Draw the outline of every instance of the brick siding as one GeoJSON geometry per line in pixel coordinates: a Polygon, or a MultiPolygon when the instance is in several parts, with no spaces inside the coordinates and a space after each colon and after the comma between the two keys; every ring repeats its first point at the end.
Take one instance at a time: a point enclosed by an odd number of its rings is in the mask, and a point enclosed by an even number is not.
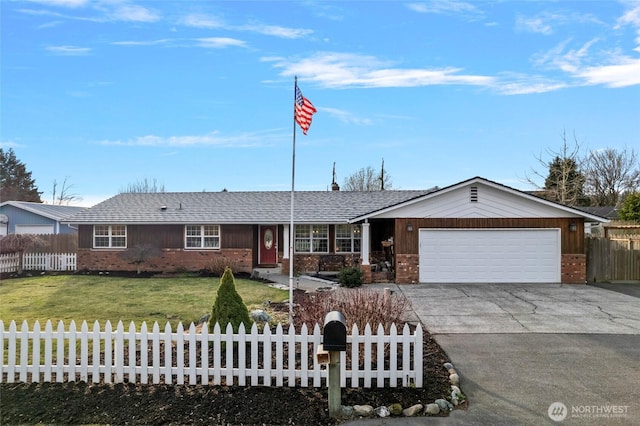
{"type": "Polygon", "coordinates": [[[561,282],[564,284],[586,284],[586,255],[582,254],[563,254],[561,260],[561,282]]]}
{"type": "MultiPolygon", "coordinates": [[[[206,269],[212,265],[228,260],[235,272],[252,273],[252,249],[193,250],[171,249],[163,249],[161,256],[150,259],[141,265],[141,271],[173,272],[181,270],[194,271],[200,271],[206,269]]],[[[79,249],[77,263],[79,271],[136,271],[138,266],[120,258],[120,251],[108,251],[85,249],[79,249]]]]}
{"type": "Polygon", "coordinates": [[[396,254],[396,263],[395,282],[401,284],[414,284],[419,282],[419,254],[396,254]]]}

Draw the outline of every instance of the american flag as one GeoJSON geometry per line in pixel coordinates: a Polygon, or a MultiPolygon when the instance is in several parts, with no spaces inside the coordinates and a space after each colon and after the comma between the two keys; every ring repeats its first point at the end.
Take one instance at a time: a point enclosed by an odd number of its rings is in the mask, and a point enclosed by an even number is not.
{"type": "Polygon", "coordinates": [[[302,95],[302,93],[296,83],[295,88],[295,119],[296,123],[300,126],[304,134],[306,135],[312,121],[312,115],[318,111],[316,109],[309,100],[302,95]]]}

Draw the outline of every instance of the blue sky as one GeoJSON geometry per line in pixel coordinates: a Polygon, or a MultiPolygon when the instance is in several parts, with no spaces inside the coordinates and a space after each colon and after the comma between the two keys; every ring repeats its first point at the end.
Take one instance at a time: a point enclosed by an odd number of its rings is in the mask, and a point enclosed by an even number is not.
{"type": "Polygon", "coordinates": [[[383,159],[395,189],[416,189],[450,185],[478,175],[519,189],[532,189],[523,179],[532,168],[544,172],[536,158],[548,158],[547,149],[560,151],[564,131],[571,143],[575,135],[583,150],[640,148],[640,2],[636,1],[275,1],[1,0],[1,147],[11,148],[32,173],[45,201],[50,202],[53,182],[67,180],[80,205],[91,205],[116,194],[131,183],[154,179],[168,191],[291,190],[294,75],[302,91],[318,110],[307,136],[296,130],[296,190],[328,190],[335,161],[338,182],[363,167],[379,168],[383,159]]]}

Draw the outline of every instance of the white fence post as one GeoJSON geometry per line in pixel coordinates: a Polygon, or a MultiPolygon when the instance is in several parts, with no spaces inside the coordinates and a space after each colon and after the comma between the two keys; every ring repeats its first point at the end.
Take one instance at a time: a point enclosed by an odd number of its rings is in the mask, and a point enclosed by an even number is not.
{"type": "MultiPolygon", "coordinates": [[[[175,333],[167,322],[162,333],[156,321],[150,333],[145,322],[137,333],[135,323],[130,323],[127,333],[121,321],[115,330],[107,320],[103,331],[97,320],[91,328],[84,320],[79,331],[72,320],[66,332],[61,320],[55,330],[49,320],[42,331],[38,320],[30,327],[25,320],[18,331],[15,321],[11,321],[8,331],[0,319],[0,382],[60,382],[81,380],[96,383],[148,383],[150,376],[152,384],[184,384],[187,378],[190,385],[210,383],[245,386],[296,386],[299,377],[300,386],[320,387],[327,378],[327,371],[316,361],[315,352],[321,341],[320,327],[316,324],[311,335],[303,325],[299,335],[292,325],[285,336],[282,325],[278,325],[273,333],[267,324],[261,331],[255,323],[248,334],[243,325],[236,334],[229,323],[223,332],[217,323],[210,334],[206,324],[199,333],[193,323],[187,331],[179,322],[175,333]],[[213,350],[213,358],[209,352],[210,346],[213,350]],[[68,356],[65,360],[65,346],[68,356]]],[[[391,325],[389,335],[380,324],[374,336],[368,323],[362,335],[358,334],[358,327],[354,326],[346,342],[351,345],[350,360],[346,352],[341,354],[342,386],[371,388],[375,379],[375,387],[397,386],[400,380],[404,386],[423,387],[422,330],[420,324],[412,334],[407,324],[399,335],[395,325],[391,325]]]]}

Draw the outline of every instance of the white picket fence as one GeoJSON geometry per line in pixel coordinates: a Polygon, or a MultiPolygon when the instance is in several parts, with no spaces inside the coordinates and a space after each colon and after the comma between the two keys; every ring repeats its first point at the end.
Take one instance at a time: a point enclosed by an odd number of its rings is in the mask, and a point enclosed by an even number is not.
{"type": "MultiPolygon", "coordinates": [[[[77,266],[77,257],[76,253],[23,253],[23,270],[52,271],[75,271],[77,266]]],[[[17,272],[19,264],[19,253],[8,254],[0,255],[0,273],[6,273],[17,272]]]]}
{"type": "MultiPolygon", "coordinates": [[[[248,334],[242,324],[235,335],[229,324],[223,334],[217,323],[210,334],[205,323],[200,331],[192,323],[186,331],[180,322],[174,333],[168,322],[162,332],[155,322],[150,332],[144,322],[138,331],[133,321],[126,331],[121,321],[113,331],[110,321],[106,323],[103,331],[96,320],[91,330],[85,321],[77,331],[74,321],[66,328],[61,320],[54,331],[51,321],[47,321],[43,331],[36,320],[31,330],[25,320],[18,331],[15,320],[6,328],[0,320],[0,383],[29,382],[66,382],[75,381],[112,383],[195,384],[258,386],[320,387],[326,385],[327,367],[317,363],[316,349],[322,342],[320,327],[316,324],[311,334],[304,325],[299,335],[291,325],[286,335],[281,324],[273,332],[267,325],[261,332],[255,323],[248,334]]],[[[363,335],[355,325],[347,339],[347,351],[340,354],[341,387],[423,387],[423,333],[420,325],[412,332],[407,324],[399,335],[396,326],[392,325],[388,334],[379,325],[375,334],[367,323],[363,335]]]]}

